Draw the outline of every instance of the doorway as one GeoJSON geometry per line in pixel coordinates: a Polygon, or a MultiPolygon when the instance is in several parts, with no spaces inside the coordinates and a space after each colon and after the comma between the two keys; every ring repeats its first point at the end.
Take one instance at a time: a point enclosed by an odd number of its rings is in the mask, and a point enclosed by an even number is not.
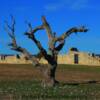
{"type": "Polygon", "coordinates": [[[74,64],[78,64],[79,62],[79,55],[78,54],[74,54],[74,64]]]}

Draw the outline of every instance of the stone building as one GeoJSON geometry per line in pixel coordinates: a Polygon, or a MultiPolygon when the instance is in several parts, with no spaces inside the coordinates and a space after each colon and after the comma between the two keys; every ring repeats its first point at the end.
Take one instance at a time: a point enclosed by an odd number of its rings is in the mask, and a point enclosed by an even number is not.
{"type": "Polygon", "coordinates": [[[71,48],[68,53],[69,54],[63,55],[59,55],[58,60],[59,64],[74,64],[87,65],[93,65],[100,66],[100,56],[96,54],[92,53],[93,54],[83,52],[79,52],[76,48],[71,48]]]}
{"type": "MultiPolygon", "coordinates": [[[[93,52],[92,54],[78,51],[78,49],[76,48],[71,48],[67,54],[62,55],[58,55],[58,64],[73,64],[88,65],[93,65],[100,66],[100,55],[94,54],[93,52]]],[[[24,59],[26,58],[22,55],[0,55],[0,63],[9,64],[30,64],[31,62],[31,61],[24,59]]],[[[40,61],[40,63],[47,64],[47,61],[42,58],[40,61]]]]}
{"type": "Polygon", "coordinates": [[[28,64],[32,62],[30,61],[25,59],[23,55],[0,55],[0,63],[3,64],[28,64]]]}

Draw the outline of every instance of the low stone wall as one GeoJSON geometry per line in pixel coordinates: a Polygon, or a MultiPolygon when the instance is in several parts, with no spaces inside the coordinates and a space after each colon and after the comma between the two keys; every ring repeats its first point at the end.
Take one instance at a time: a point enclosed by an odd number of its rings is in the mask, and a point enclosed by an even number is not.
{"type": "MultiPolygon", "coordinates": [[[[70,51],[68,54],[64,55],[58,55],[58,64],[73,64],[86,65],[93,65],[100,66],[100,57],[94,57],[96,56],[92,57],[94,56],[87,54],[89,53],[79,52],[70,51]],[[77,55],[77,60],[78,60],[76,64],[75,61],[75,55],[77,55]]],[[[43,60],[39,62],[46,64],[47,64],[47,61],[43,59],[41,59],[43,60]]]]}
{"type": "Polygon", "coordinates": [[[15,56],[5,56],[5,58],[0,60],[0,63],[5,64],[28,64],[32,62],[28,60],[24,60],[26,59],[22,56],[19,58],[18,58],[15,56]]]}
{"type": "MultiPolygon", "coordinates": [[[[82,52],[69,51],[68,54],[64,55],[58,55],[58,64],[73,64],[88,65],[93,65],[100,66],[100,57],[90,55],[90,54],[82,52]]],[[[6,64],[4,63],[9,64],[28,64],[33,63],[31,61],[27,60],[25,60],[24,56],[20,56],[20,58],[18,58],[15,56],[5,56],[5,58],[0,60],[0,63],[2,63],[6,64]]],[[[40,61],[40,63],[47,64],[47,61],[42,58],[40,61]]]]}

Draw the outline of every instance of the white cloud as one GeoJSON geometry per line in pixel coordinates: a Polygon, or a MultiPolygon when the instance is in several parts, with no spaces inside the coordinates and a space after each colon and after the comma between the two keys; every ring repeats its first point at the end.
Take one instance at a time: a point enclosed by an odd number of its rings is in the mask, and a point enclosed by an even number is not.
{"type": "Polygon", "coordinates": [[[54,3],[50,3],[46,5],[45,5],[44,9],[47,11],[57,11],[63,9],[75,10],[79,10],[88,8],[92,8],[93,7],[89,6],[89,0],[60,0],[54,3]]]}
{"type": "Polygon", "coordinates": [[[63,2],[64,0],[61,1],[53,3],[50,3],[46,5],[45,4],[45,8],[44,6],[45,10],[50,11],[56,11],[61,9],[66,5],[64,3],[66,2],[63,2]]]}
{"type": "Polygon", "coordinates": [[[89,6],[88,3],[90,1],[86,0],[76,0],[76,1],[71,4],[73,5],[70,5],[70,8],[74,10],[78,10],[86,8],[89,6]]]}

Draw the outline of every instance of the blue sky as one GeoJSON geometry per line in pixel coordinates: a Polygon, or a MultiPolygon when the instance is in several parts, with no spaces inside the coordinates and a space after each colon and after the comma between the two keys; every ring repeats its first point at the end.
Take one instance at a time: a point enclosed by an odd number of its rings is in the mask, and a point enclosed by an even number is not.
{"type": "MultiPolygon", "coordinates": [[[[27,26],[25,23],[26,20],[32,23],[33,27],[37,26],[41,24],[41,16],[44,15],[45,15],[54,32],[57,32],[58,37],[59,36],[70,28],[74,26],[79,26],[84,25],[89,28],[89,31],[86,33],[82,33],[76,34],[78,35],[73,34],[68,38],[66,39],[66,43],[64,47],[61,52],[62,53],[67,53],[68,49],[71,47],[76,47],[81,51],[89,52],[100,53],[100,1],[98,0],[0,0],[0,54],[5,53],[3,54],[7,53],[11,54],[12,53],[17,53],[15,52],[10,50],[8,46],[6,45],[8,44],[10,40],[4,29],[4,21],[7,20],[10,24],[10,14],[13,14],[16,20],[16,37],[19,45],[20,45],[26,48],[32,53],[36,53],[39,51],[38,50],[34,43],[30,40],[26,38],[23,34],[26,30],[27,32],[27,26]]],[[[47,49],[47,42],[48,40],[45,31],[38,31],[40,32],[36,33],[36,37],[40,40],[43,46],[47,49]]]]}

